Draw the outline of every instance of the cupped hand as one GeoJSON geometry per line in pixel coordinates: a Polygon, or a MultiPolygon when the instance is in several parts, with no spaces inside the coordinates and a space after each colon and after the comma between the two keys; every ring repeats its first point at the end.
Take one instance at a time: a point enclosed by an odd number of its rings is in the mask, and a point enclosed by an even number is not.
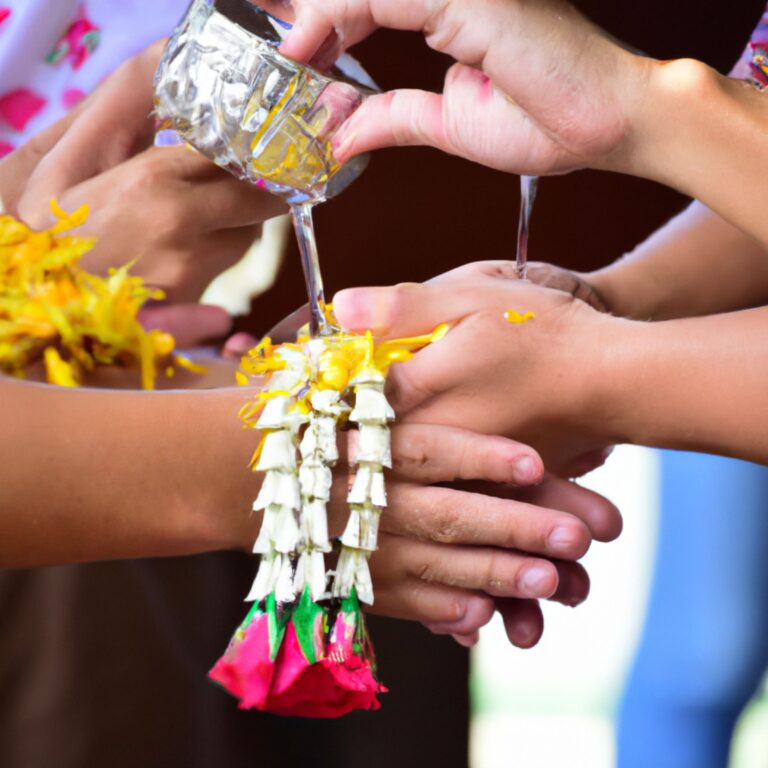
{"type": "Polygon", "coordinates": [[[160,42],[124,64],[72,113],[0,161],[0,197],[6,210],[38,229],[51,226],[50,199],[56,197],[65,209],[72,210],[87,202],[92,210],[88,221],[77,233],[97,237],[96,248],[83,259],[83,266],[99,274],[137,258],[134,272],[165,291],[172,301],[195,301],[211,280],[241,257],[259,233],[261,222],[284,211],[284,206],[278,198],[238,180],[187,147],[153,147],[154,129],[152,94],[153,75],[163,48],[160,42]]]}
{"type": "Polygon", "coordinates": [[[354,0],[292,0],[295,23],[281,49],[286,55],[321,66],[330,64],[339,51],[359,41],[379,27],[421,31],[432,48],[452,56],[457,64],[448,72],[442,95],[415,90],[398,90],[370,98],[337,134],[333,151],[342,162],[359,153],[384,146],[424,144],[506,171],[536,175],[560,173],[584,167],[615,167],[632,151],[632,127],[648,76],[649,61],[624,50],[563,0],[543,0],[533,3],[522,0],[354,0]]]}
{"type": "Polygon", "coordinates": [[[382,337],[408,336],[429,331],[442,322],[452,325],[445,338],[418,353],[413,361],[393,367],[390,377],[391,398],[398,413],[405,421],[448,424],[488,434],[503,434],[525,442],[539,450],[550,472],[571,477],[590,468],[617,440],[602,392],[610,383],[610,356],[621,349],[614,336],[621,321],[598,312],[566,292],[539,287],[516,279],[513,262],[483,262],[462,267],[422,285],[408,284],[387,288],[367,288],[343,290],[334,298],[334,308],[343,327],[355,330],[369,328],[382,337]],[[532,311],[535,317],[521,324],[508,321],[510,311],[512,319],[532,311]]]}
{"type": "MultiPolygon", "coordinates": [[[[450,426],[396,425],[392,431],[393,469],[388,480],[389,505],[382,515],[379,548],[370,561],[376,597],[371,611],[384,615],[421,621],[437,632],[451,634],[465,644],[474,642],[479,628],[488,622],[497,608],[505,615],[510,641],[524,648],[536,644],[543,627],[536,601],[549,598],[573,606],[585,600],[589,587],[587,574],[575,561],[584,555],[593,540],[608,540],[617,536],[622,525],[617,510],[607,500],[567,482],[545,476],[541,460],[534,450],[505,438],[479,435],[450,426]],[[483,486],[444,485],[483,480],[483,486]]],[[[342,481],[337,481],[328,517],[331,533],[341,533],[346,521],[346,486],[341,465],[342,481]]],[[[349,432],[349,452],[354,457],[356,432],[349,432]]]]}

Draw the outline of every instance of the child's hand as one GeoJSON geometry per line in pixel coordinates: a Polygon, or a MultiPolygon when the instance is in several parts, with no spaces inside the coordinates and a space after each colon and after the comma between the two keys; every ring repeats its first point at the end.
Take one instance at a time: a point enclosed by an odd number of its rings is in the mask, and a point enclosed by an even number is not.
{"type": "MultiPolygon", "coordinates": [[[[565,481],[544,476],[540,458],[532,449],[504,438],[482,436],[460,429],[427,425],[395,425],[392,435],[394,468],[388,483],[389,506],[381,517],[380,551],[373,556],[371,566],[376,594],[373,612],[425,622],[435,632],[451,634],[462,642],[472,644],[480,627],[489,621],[496,608],[504,614],[511,642],[525,648],[536,644],[543,629],[537,599],[550,599],[573,606],[585,600],[590,583],[585,571],[573,561],[584,555],[593,539],[608,540],[617,537],[622,525],[617,511],[607,500],[565,481]],[[447,488],[444,483],[464,482],[447,488]],[[468,486],[467,481],[486,482],[468,486]]],[[[346,521],[346,481],[337,484],[330,512],[330,533],[340,533],[346,521]]],[[[350,432],[350,453],[355,454],[355,432],[350,432]]]]}
{"type": "Polygon", "coordinates": [[[282,212],[285,206],[275,197],[238,180],[186,147],[153,147],[152,78],[163,47],[159,43],[122,66],[75,111],[0,162],[0,197],[6,209],[38,229],[51,225],[49,203],[53,196],[69,211],[87,202],[92,207],[89,221],[79,232],[102,239],[82,263],[87,268],[99,274],[139,257],[134,271],[165,290],[172,301],[196,301],[212,278],[239,259],[256,237],[262,221],[282,212]]]}
{"type": "Polygon", "coordinates": [[[585,166],[610,167],[631,148],[631,130],[647,77],[649,61],[624,51],[563,0],[504,0],[293,0],[296,22],[281,49],[288,56],[322,66],[331,62],[336,54],[381,27],[421,31],[430,46],[453,57],[457,63],[447,74],[443,96],[409,89],[371,97],[337,134],[334,149],[341,162],[367,150],[390,145],[427,144],[502,170],[535,175],[564,172],[585,166]]]}
{"type": "Polygon", "coordinates": [[[524,441],[539,450],[551,472],[572,476],[587,471],[604,459],[609,446],[616,441],[606,403],[599,394],[608,384],[610,369],[606,356],[613,327],[624,322],[603,314],[562,291],[546,289],[515,279],[514,264],[506,262],[487,262],[465,266],[424,284],[342,291],[333,302],[339,321],[348,329],[372,328],[381,336],[407,336],[431,330],[443,321],[453,324],[445,339],[420,352],[412,362],[394,367],[389,378],[394,408],[408,421],[450,424],[489,434],[504,434],[524,441]],[[511,324],[504,316],[509,309],[522,315],[532,310],[536,317],[523,324],[511,324]]]}

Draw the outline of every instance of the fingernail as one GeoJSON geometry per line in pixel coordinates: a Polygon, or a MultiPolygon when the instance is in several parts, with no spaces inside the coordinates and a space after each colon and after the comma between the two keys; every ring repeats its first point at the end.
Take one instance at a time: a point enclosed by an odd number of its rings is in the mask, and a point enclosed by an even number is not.
{"type": "Polygon", "coordinates": [[[534,565],[526,568],[523,572],[520,578],[520,586],[524,594],[523,596],[535,598],[549,596],[553,590],[551,569],[543,565],[534,565]]]}
{"type": "Polygon", "coordinates": [[[511,639],[514,645],[521,647],[529,647],[534,639],[535,635],[535,627],[531,624],[527,622],[521,622],[515,626],[511,633],[511,639]]]}
{"type": "Polygon", "coordinates": [[[532,457],[528,456],[524,456],[513,462],[513,476],[516,482],[520,484],[528,484],[536,481],[538,473],[536,463],[532,457]]]}
{"type": "Polygon", "coordinates": [[[377,299],[378,295],[374,290],[361,288],[343,289],[335,295],[333,301],[334,314],[343,328],[350,331],[379,328],[382,324],[377,322],[378,317],[381,313],[378,310],[379,303],[377,299]]]}
{"type": "Polygon", "coordinates": [[[567,554],[573,552],[579,543],[579,537],[577,533],[573,528],[566,526],[561,526],[554,529],[548,538],[548,542],[549,548],[559,554],[567,554]]]}
{"type": "Polygon", "coordinates": [[[334,136],[331,144],[334,157],[338,162],[342,163],[346,162],[348,153],[357,136],[357,132],[350,129],[347,125],[339,129],[334,136]]]}

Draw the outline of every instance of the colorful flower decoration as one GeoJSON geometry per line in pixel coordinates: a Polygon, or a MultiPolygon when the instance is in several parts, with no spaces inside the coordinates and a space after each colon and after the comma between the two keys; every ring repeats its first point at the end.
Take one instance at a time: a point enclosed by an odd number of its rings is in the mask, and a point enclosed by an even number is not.
{"type": "Polygon", "coordinates": [[[752,57],[750,64],[751,79],[758,87],[763,88],[768,87],[768,43],[751,43],[752,57]]]}
{"type": "Polygon", "coordinates": [[[287,715],[334,718],[357,709],[378,709],[377,695],[387,690],[377,681],[374,655],[360,604],[375,601],[367,562],[377,546],[379,518],[387,503],[384,469],[392,466],[389,423],[396,417],[383,391],[390,364],[410,359],[417,350],[440,339],[448,330],[443,325],[427,336],[375,343],[372,335],[337,334],[311,339],[301,334],[297,343],[274,346],[266,338],[242,360],[238,381],[246,386],[253,377],[267,377],[266,385],[239,413],[246,425],[263,433],[250,465],[265,476],[253,510],[263,512],[262,526],[253,549],[262,559],[247,600],[255,603],[226,652],[210,672],[210,677],[240,699],[240,706],[287,715]],[[327,571],[325,557],[333,550],[328,537],[327,506],[331,494],[332,470],[339,456],[335,435],[344,420],[358,426],[357,471],[348,494],[349,520],[340,540],[336,570],[327,571]]]}
{"type": "Polygon", "coordinates": [[[2,26],[5,21],[11,16],[11,9],[7,7],[0,6],[0,26],[2,26]]]}
{"type": "Polygon", "coordinates": [[[100,29],[87,18],[84,5],[79,10],[77,19],[73,21],[58,41],[54,49],[47,55],[46,60],[49,64],[56,65],[65,60],[69,60],[74,71],[79,69],[98,47],[101,35],[100,29]]]}
{"type": "Polygon", "coordinates": [[[46,99],[31,89],[21,88],[7,93],[0,97],[0,119],[16,131],[24,131],[30,121],[40,113],[47,103],[46,99]]]}
{"type": "MultiPolygon", "coordinates": [[[[79,386],[88,373],[101,366],[139,364],[144,389],[153,389],[159,361],[170,360],[175,344],[172,336],[159,330],[145,331],[136,316],[147,300],[164,298],[162,292],[146,287],[141,278],[130,275],[130,265],[111,270],[106,278],[97,277],[78,266],[82,256],[93,248],[95,240],[64,234],[84,224],[88,216],[88,205],[68,215],[53,201],[51,210],[59,221],[49,230],[36,232],[11,216],[0,216],[0,371],[23,378],[31,365],[42,357],[48,382],[64,386],[79,386]]],[[[194,371],[203,370],[177,354],[173,359],[176,364],[194,371]]],[[[170,365],[165,372],[171,376],[173,369],[170,365]]]]}

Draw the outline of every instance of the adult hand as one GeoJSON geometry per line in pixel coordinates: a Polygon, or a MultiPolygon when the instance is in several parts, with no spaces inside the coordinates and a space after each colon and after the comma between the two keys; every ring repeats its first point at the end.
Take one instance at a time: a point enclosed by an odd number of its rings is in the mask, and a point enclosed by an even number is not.
{"type": "Polygon", "coordinates": [[[329,64],[340,50],[351,46],[379,27],[421,31],[430,47],[449,55],[458,63],[448,71],[442,95],[413,90],[395,91],[370,98],[336,135],[334,151],[340,161],[381,146],[426,144],[503,170],[534,175],[561,173],[586,166],[611,167],[632,150],[632,129],[648,76],[650,61],[623,49],[563,0],[541,0],[537,3],[509,0],[291,0],[296,22],[281,49],[286,55],[322,66],[329,64]]]}
{"type": "MultiPolygon", "coordinates": [[[[393,469],[388,484],[389,506],[381,517],[380,546],[370,562],[377,597],[371,611],[385,615],[422,621],[435,632],[452,634],[463,644],[475,643],[478,631],[498,609],[504,616],[511,642],[523,648],[537,643],[543,628],[537,601],[544,598],[575,606],[586,598],[590,585],[585,571],[575,561],[584,555],[593,540],[611,540],[620,533],[621,520],[615,507],[602,497],[561,480],[544,476],[542,461],[533,449],[504,438],[483,436],[452,427],[403,424],[392,428],[393,469]],[[460,483],[447,488],[444,483],[460,483]]],[[[346,522],[346,481],[337,480],[329,513],[330,532],[339,535],[346,522]]],[[[356,450],[356,432],[348,432],[351,456],[356,450]]]]}
{"type": "Polygon", "coordinates": [[[352,330],[370,328],[379,336],[408,336],[429,331],[443,321],[452,325],[445,339],[421,351],[411,362],[393,367],[389,381],[393,406],[405,421],[449,424],[488,434],[504,434],[524,441],[539,450],[550,472],[572,476],[592,468],[618,438],[611,432],[612,414],[607,413],[600,393],[607,384],[599,379],[610,374],[605,358],[612,346],[607,342],[615,325],[625,322],[603,314],[564,292],[539,287],[515,278],[514,264],[507,262],[486,262],[467,265],[421,285],[409,284],[386,288],[349,289],[336,295],[333,306],[342,325],[352,330]],[[522,324],[511,324],[504,316],[509,310],[522,314],[532,311],[536,318],[522,324]]]}
{"type": "Polygon", "coordinates": [[[192,301],[198,299],[211,279],[239,259],[258,235],[261,222],[285,210],[278,198],[238,180],[187,147],[153,147],[152,78],[163,47],[160,42],[126,63],[74,111],[0,162],[0,196],[6,209],[37,229],[51,226],[50,199],[56,197],[67,211],[86,203],[92,206],[89,221],[77,232],[99,238],[95,249],[82,260],[85,268],[104,274],[110,267],[119,266],[139,257],[134,270],[152,284],[165,290],[171,301],[192,301]]]}

